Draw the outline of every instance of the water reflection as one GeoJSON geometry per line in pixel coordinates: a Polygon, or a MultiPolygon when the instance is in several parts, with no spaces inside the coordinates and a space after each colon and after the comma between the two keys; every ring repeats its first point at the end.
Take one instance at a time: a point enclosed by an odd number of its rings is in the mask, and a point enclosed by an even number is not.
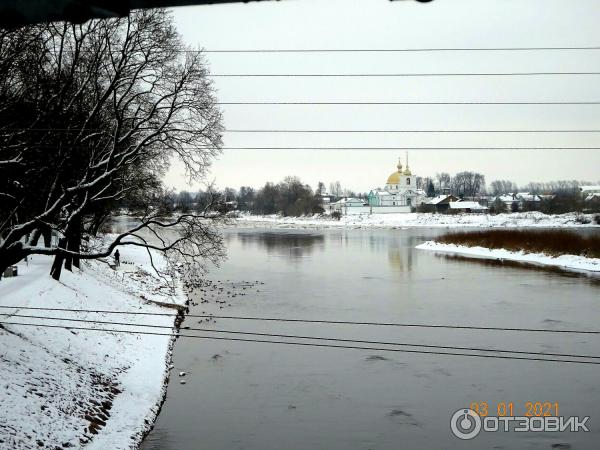
{"type": "Polygon", "coordinates": [[[406,248],[402,249],[395,248],[397,249],[389,249],[388,254],[388,260],[390,265],[394,268],[399,271],[411,271],[413,264],[413,252],[406,248]]]}
{"type": "Polygon", "coordinates": [[[257,246],[261,249],[265,249],[268,254],[274,254],[291,259],[301,258],[310,256],[315,249],[323,250],[325,246],[325,238],[323,234],[301,233],[263,232],[239,232],[235,236],[242,247],[257,246]]]}
{"type": "Polygon", "coordinates": [[[168,430],[164,429],[153,429],[152,431],[144,441],[143,440],[145,450],[177,450],[177,438],[173,438],[168,430]]]}
{"type": "MultiPolygon", "coordinates": [[[[450,436],[449,417],[458,408],[476,399],[500,398],[513,402],[534,398],[560,402],[561,410],[600,418],[595,366],[517,361],[295,346],[216,340],[179,339],[174,350],[174,373],[184,370],[188,374],[185,386],[173,375],[169,383],[167,399],[155,427],[141,448],[145,450],[176,449],[306,450],[311,449],[348,450],[415,448],[440,448],[462,450],[465,443],[450,436]]],[[[208,276],[215,283],[240,283],[246,280],[261,280],[260,289],[246,289],[243,296],[196,291],[190,309],[193,314],[224,314],[235,317],[272,317],[315,320],[447,324],[505,327],[595,329],[600,312],[597,287],[586,282],[541,271],[497,266],[497,261],[479,263],[458,258],[438,257],[434,253],[413,249],[420,242],[432,239],[448,230],[260,230],[224,229],[230,259],[208,276]]],[[[415,342],[427,345],[474,346],[569,353],[597,354],[598,340],[551,333],[511,333],[374,326],[338,326],[299,322],[245,321],[221,318],[214,324],[201,326],[242,332],[313,336],[392,342],[415,342]]],[[[598,431],[567,436],[546,434],[532,441],[522,433],[490,433],[478,437],[473,448],[558,448],[568,441],[573,448],[594,448],[598,431]]],[[[188,316],[185,325],[197,326],[198,319],[188,316]]]]}
{"type": "Polygon", "coordinates": [[[570,270],[565,270],[557,266],[538,265],[531,263],[516,261],[502,259],[482,258],[478,258],[455,254],[445,253],[434,253],[438,259],[443,259],[466,264],[477,264],[482,266],[515,268],[533,271],[546,272],[554,276],[558,275],[565,278],[586,280],[595,285],[600,285],[600,274],[595,272],[570,270]]]}

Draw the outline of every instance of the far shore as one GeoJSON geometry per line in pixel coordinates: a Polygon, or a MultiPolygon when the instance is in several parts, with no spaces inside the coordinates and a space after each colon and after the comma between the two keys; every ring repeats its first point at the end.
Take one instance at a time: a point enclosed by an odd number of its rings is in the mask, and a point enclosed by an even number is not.
{"type": "Polygon", "coordinates": [[[512,261],[537,265],[558,267],[562,269],[600,273],[600,234],[596,233],[586,235],[566,229],[546,229],[542,230],[520,229],[487,229],[451,232],[415,247],[419,249],[470,257],[512,261]]]}
{"type": "Polygon", "coordinates": [[[261,216],[246,214],[242,214],[235,219],[235,224],[241,226],[259,226],[283,228],[399,228],[426,227],[457,228],[479,227],[526,228],[600,228],[598,221],[598,214],[589,214],[569,213],[558,215],[549,215],[538,212],[522,212],[506,214],[459,214],[453,215],[429,213],[414,213],[355,215],[342,216],[339,221],[327,215],[320,215],[297,217],[285,217],[278,215],[261,216]]]}
{"type": "Polygon", "coordinates": [[[462,245],[446,244],[432,241],[428,241],[417,246],[416,248],[422,250],[427,250],[439,253],[462,256],[472,258],[489,260],[510,261],[538,266],[552,267],[568,271],[600,275],[600,258],[589,258],[581,256],[565,254],[558,256],[552,256],[542,253],[526,253],[522,251],[511,251],[504,249],[493,249],[481,247],[470,247],[462,245]]]}

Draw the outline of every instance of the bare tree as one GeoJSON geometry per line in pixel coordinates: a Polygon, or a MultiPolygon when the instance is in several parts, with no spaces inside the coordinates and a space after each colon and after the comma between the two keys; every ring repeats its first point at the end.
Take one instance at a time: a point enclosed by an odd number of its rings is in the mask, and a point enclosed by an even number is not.
{"type": "MultiPolygon", "coordinates": [[[[117,245],[133,245],[160,250],[174,259],[187,259],[190,268],[202,268],[202,257],[215,261],[222,256],[220,238],[212,223],[221,217],[210,205],[201,211],[170,220],[161,220],[159,211],[148,202],[137,224],[97,249],[81,246],[85,221],[102,209],[110,209],[111,202],[122,200],[137,188],[130,181],[144,183],[141,173],[146,173],[149,185],[156,182],[168,167],[172,157],[178,157],[184,163],[189,179],[200,180],[221,146],[221,116],[201,53],[187,50],[174,28],[170,13],[158,10],[133,12],[128,18],[91,21],[82,25],[55,23],[28,28],[8,35],[0,34],[0,55],[6,48],[12,59],[11,70],[0,69],[0,104],[4,104],[0,117],[0,179],[6,180],[0,187],[1,214],[0,219],[0,271],[30,254],[55,255],[58,263],[71,258],[89,259],[108,256],[117,245]],[[63,237],[61,246],[54,248],[39,246],[33,238],[40,229],[52,229],[63,237]],[[164,230],[177,227],[178,233],[166,240],[164,230]]],[[[53,274],[58,279],[60,269],[53,274]]]]}
{"type": "Polygon", "coordinates": [[[326,192],[326,188],[324,183],[322,182],[318,182],[316,193],[318,195],[324,195],[326,192]]]}
{"type": "Polygon", "coordinates": [[[454,193],[462,197],[468,197],[473,198],[485,189],[485,178],[483,174],[467,171],[457,173],[452,179],[451,184],[454,193]]]}
{"type": "Polygon", "coordinates": [[[490,183],[490,187],[493,195],[497,196],[502,194],[515,193],[518,189],[517,184],[509,180],[495,180],[490,183]]]}
{"type": "Polygon", "coordinates": [[[444,188],[450,188],[451,186],[451,177],[449,173],[443,172],[441,173],[437,173],[436,175],[436,179],[438,182],[439,189],[440,193],[444,188]]]}
{"type": "Polygon", "coordinates": [[[340,198],[343,194],[343,189],[342,191],[341,183],[338,181],[330,183],[329,191],[330,189],[329,193],[336,198],[340,198]]]}

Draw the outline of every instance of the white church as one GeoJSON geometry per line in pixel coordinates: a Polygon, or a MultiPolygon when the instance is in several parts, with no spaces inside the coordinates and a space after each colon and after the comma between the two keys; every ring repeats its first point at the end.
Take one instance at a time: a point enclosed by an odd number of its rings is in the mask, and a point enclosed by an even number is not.
{"type": "Polygon", "coordinates": [[[397,171],[393,172],[388,178],[384,188],[378,188],[370,191],[367,198],[367,205],[362,199],[354,198],[344,198],[329,205],[330,211],[338,211],[345,215],[365,214],[398,213],[409,213],[412,209],[420,205],[426,199],[426,194],[418,185],[416,176],[412,174],[408,164],[408,156],[407,154],[406,168],[403,168],[400,158],[397,167],[397,171]]]}
{"type": "Polygon", "coordinates": [[[397,171],[393,172],[388,178],[384,188],[375,189],[369,192],[368,197],[368,204],[372,213],[394,213],[411,212],[411,208],[419,206],[423,202],[426,197],[426,193],[417,184],[417,177],[411,173],[408,163],[408,155],[404,171],[400,158],[397,167],[397,171]]]}

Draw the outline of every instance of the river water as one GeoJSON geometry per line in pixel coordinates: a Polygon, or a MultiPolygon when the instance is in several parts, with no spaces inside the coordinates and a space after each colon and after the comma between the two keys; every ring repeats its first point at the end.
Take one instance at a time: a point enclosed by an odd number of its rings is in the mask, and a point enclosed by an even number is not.
{"type": "MultiPolygon", "coordinates": [[[[142,450],[294,450],[317,449],[337,450],[366,449],[538,449],[597,448],[600,437],[600,365],[590,365],[318,347],[182,338],[174,346],[174,365],[165,402],[154,428],[142,445],[142,450]],[[513,405],[513,416],[525,414],[528,402],[550,402],[563,415],[589,416],[590,432],[564,433],[487,432],[470,441],[458,440],[450,432],[450,418],[455,411],[474,402],[486,402],[490,415],[495,415],[499,404],[513,405]]],[[[424,229],[301,230],[233,228],[225,231],[229,259],[207,276],[211,284],[193,292],[192,314],[383,322],[561,329],[600,329],[600,286],[595,279],[520,267],[501,266],[439,256],[413,247],[443,231],[424,229]]],[[[374,326],[267,322],[224,319],[199,323],[199,318],[186,318],[183,327],[434,345],[512,349],[553,353],[600,354],[600,335],[579,335],[374,326]]],[[[213,336],[243,338],[252,336],[209,333],[213,336]]]]}

